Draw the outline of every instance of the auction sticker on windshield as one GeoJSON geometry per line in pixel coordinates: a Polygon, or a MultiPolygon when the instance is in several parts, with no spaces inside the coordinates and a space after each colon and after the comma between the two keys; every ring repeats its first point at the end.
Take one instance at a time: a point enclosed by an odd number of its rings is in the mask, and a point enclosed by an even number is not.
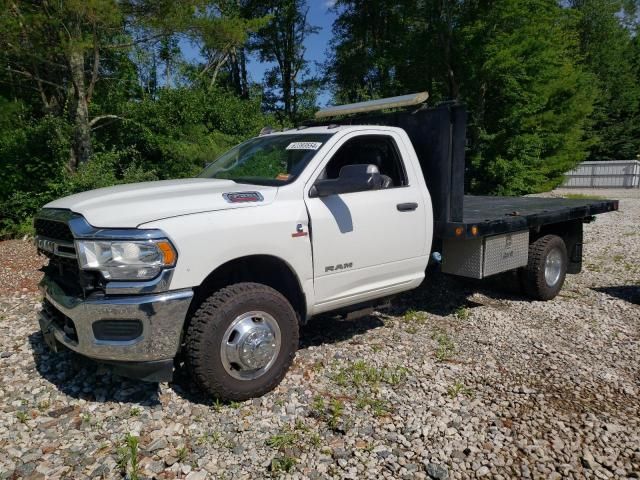
{"type": "Polygon", "coordinates": [[[318,150],[322,146],[322,142],[294,142],[289,144],[286,148],[286,150],[318,150]]]}

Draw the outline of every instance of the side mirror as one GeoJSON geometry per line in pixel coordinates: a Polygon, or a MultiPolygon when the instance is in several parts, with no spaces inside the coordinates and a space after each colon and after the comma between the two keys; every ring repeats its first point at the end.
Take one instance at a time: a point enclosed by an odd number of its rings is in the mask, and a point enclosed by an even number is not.
{"type": "Polygon", "coordinates": [[[310,197],[323,197],[338,194],[358,192],[381,188],[382,184],[382,179],[378,167],[372,164],[355,164],[342,167],[338,179],[327,179],[317,180],[309,192],[310,197]]]}

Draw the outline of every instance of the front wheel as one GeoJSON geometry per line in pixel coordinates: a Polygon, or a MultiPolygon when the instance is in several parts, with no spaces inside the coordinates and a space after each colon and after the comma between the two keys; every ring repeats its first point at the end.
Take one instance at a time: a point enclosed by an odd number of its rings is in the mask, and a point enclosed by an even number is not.
{"type": "Polygon", "coordinates": [[[562,238],[555,235],[546,235],[529,244],[528,265],[521,270],[521,279],[524,291],[532,298],[538,300],[549,300],[555,297],[561,289],[565,279],[568,263],[568,258],[566,246],[562,238]]]}
{"type": "Polygon", "coordinates": [[[220,399],[239,401],[265,394],[278,385],[291,365],[298,345],[298,321],[295,312],[285,297],[275,290],[265,285],[253,283],[239,283],[222,289],[205,300],[195,313],[187,329],[185,341],[187,363],[191,376],[206,393],[220,399]]]}

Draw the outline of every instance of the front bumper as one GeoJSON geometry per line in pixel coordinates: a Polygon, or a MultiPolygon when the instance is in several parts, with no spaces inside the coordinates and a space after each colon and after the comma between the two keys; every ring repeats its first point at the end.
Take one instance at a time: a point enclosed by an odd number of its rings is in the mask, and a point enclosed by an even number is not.
{"type": "Polygon", "coordinates": [[[87,357],[108,363],[119,364],[137,362],[167,362],[174,358],[179,348],[182,330],[194,292],[190,289],[168,291],[163,293],[120,296],[100,296],[93,298],[82,299],[65,294],[61,287],[45,276],[40,285],[44,298],[45,307],[41,312],[40,325],[47,342],[51,347],[56,348],[56,341],[65,347],[87,357]],[[96,338],[94,323],[101,321],[119,321],[138,321],[142,328],[139,335],[134,338],[123,340],[106,340],[96,338]]]}

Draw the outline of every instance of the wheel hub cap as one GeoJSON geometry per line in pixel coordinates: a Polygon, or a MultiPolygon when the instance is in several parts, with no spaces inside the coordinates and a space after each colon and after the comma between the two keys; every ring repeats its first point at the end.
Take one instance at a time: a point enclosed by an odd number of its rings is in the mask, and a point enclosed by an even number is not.
{"type": "Polygon", "coordinates": [[[546,282],[549,287],[552,287],[557,284],[561,275],[562,265],[562,255],[559,249],[553,248],[548,254],[545,261],[545,269],[544,273],[546,282]]]}
{"type": "Polygon", "coordinates": [[[241,363],[251,368],[261,368],[267,365],[269,361],[273,356],[276,346],[274,341],[275,339],[273,334],[270,330],[266,329],[255,328],[243,339],[239,355],[241,363]]]}
{"type": "Polygon", "coordinates": [[[235,378],[245,380],[252,380],[261,376],[273,365],[279,353],[281,344],[281,335],[279,327],[274,318],[265,312],[253,311],[237,316],[227,329],[224,336],[221,351],[221,360],[226,371],[235,378]]]}

